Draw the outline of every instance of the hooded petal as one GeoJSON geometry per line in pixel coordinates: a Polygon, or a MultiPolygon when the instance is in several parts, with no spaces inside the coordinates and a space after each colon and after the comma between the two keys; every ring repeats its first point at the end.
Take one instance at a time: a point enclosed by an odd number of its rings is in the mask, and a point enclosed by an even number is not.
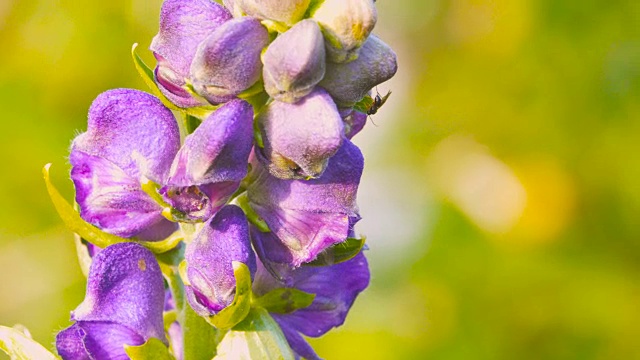
{"type": "Polygon", "coordinates": [[[186,272],[189,284],[184,287],[189,303],[196,312],[202,316],[210,316],[217,313],[232,303],[235,293],[236,282],[234,276],[233,261],[242,262],[248,266],[252,274],[255,273],[256,265],[255,255],[250,245],[248,224],[245,215],[238,206],[230,205],[223,208],[211,219],[204,226],[193,241],[187,245],[185,256],[187,263],[186,272]]]}
{"type": "Polygon", "coordinates": [[[263,57],[264,66],[263,71],[263,77],[265,89],[270,96],[280,101],[294,103],[311,92],[324,76],[325,70],[325,53],[324,40],[319,27],[313,20],[306,19],[300,22],[287,31],[270,44],[263,57]]]}
{"type": "Polygon", "coordinates": [[[150,47],[159,62],[154,72],[160,89],[172,102],[181,107],[190,107],[200,105],[199,101],[191,97],[191,95],[182,88],[185,84],[185,79],[189,74],[189,70],[198,46],[206,37],[222,24],[232,18],[231,14],[222,6],[212,1],[206,0],[166,0],[162,5],[160,17],[160,26],[158,34],[154,38],[150,47]]]}
{"type": "Polygon", "coordinates": [[[72,146],[72,150],[82,151],[90,155],[103,158],[113,163],[134,179],[139,179],[141,175],[158,182],[165,179],[174,157],[180,147],[180,136],[176,121],[172,113],[158,99],[151,95],[140,91],[131,89],[115,89],[103,93],[94,100],[89,111],[87,131],[74,139],[72,146]]]}
{"type": "Polygon", "coordinates": [[[367,114],[354,110],[352,112],[343,118],[344,123],[345,127],[345,135],[347,139],[351,139],[363,129],[366,124],[367,120],[367,114]]]}
{"type": "Polygon", "coordinates": [[[337,109],[330,96],[323,89],[318,88],[295,104],[275,101],[268,105],[259,116],[258,122],[264,143],[264,149],[257,149],[256,154],[261,161],[267,165],[269,170],[273,175],[283,179],[298,179],[310,177],[315,178],[320,176],[324,171],[330,157],[334,155],[341,145],[343,136],[343,123],[337,109]]]}
{"type": "Polygon", "coordinates": [[[76,201],[79,206],[81,218],[109,233],[128,238],[138,236],[145,240],[160,240],[166,238],[176,229],[176,225],[165,219],[161,214],[162,208],[143,192],[137,179],[133,179],[113,163],[101,157],[93,156],[81,151],[71,150],[70,161],[72,166],[71,177],[76,189],[76,201]]]}
{"type": "Polygon", "coordinates": [[[162,314],[165,294],[162,275],[154,255],[148,250],[140,245],[133,243],[119,243],[107,247],[94,257],[89,274],[85,299],[72,313],[72,319],[85,324],[89,322],[112,323],[122,326],[141,336],[145,341],[152,337],[157,338],[167,343],[164,335],[162,314]]]}
{"type": "Polygon", "coordinates": [[[339,106],[344,107],[348,107],[352,106],[363,98],[370,89],[394,76],[397,70],[397,64],[396,55],[392,49],[373,34],[365,43],[360,51],[360,55],[357,60],[347,63],[340,64],[328,63],[325,76],[320,85],[328,91],[339,106]]]}
{"type": "Polygon", "coordinates": [[[256,212],[269,226],[271,233],[255,233],[253,240],[257,251],[264,253],[263,259],[279,263],[286,263],[295,267],[301,264],[315,259],[319,253],[331,245],[344,241],[347,237],[352,226],[359,217],[357,212],[356,195],[364,163],[360,150],[346,139],[341,148],[329,161],[327,169],[320,178],[308,181],[300,180],[282,180],[272,176],[262,167],[258,167],[255,180],[248,188],[248,197],[251,206],[256,212]]]}
{"type": "Polygon", "coordinates": [[[321,26],[326,39],[327,55],[330,61],[338,63],[342,63],[355,60],[358,56],[359,49],[366,40],[376,24],[377,18],[377,12],[375,7],[374,0],[324,0],[314,13],[313,18],[321,26]]]}
{"type": "MultiPolygon", "coordinates": [[[[310,4],[310,0],[234,0],[230,6],[235,6],[236,9],[250,16],[253,16],[262,19],[266,19],[284,23],[290,25],[294,24],[304,16],[306,11],[310,4]]],[[[230,2],[227,0],[225,4],[230,2]]]]}
{"type": "Polygon", "coordinates": [[[145,342],[144,338],[132,330],[120,324],[109,322],[86,322],[80,321],[57,334],[56,339],[56,347],[59,355],[65,360],[128,360],[129,358],[125,352],[124,345],[136,346],[141,345],[145,342]]]}
{"type": "Polygon", "coordinates": [[[248,17],[243,17],[226,22],[207,37],[199,46],[190,69],[190,75],[195,91],[213,103],[221,103],[229,100],[236,95],[252,86],[261,77],[262,65],[260,58],[261,50],[270,43],[267,29],[256,19],[248,17]]]}

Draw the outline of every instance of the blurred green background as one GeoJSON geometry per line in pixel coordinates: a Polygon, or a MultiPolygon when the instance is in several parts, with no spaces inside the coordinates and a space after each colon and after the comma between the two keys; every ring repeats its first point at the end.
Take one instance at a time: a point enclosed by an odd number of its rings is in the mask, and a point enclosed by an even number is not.
{"type": "MultiPolygon", "coordinates": [[[[344,326],[312,342],[320,355],[328,359],[640,359],[640,94],[640,1],[516,0],[378,0],[379,21],[375,32],[397,51],[400,71],[393,80],[378,87],[380,92],[394,91],[389,101],[354,141],[362,147],[367,163],[359,197],[362,219],[358,231],[368,236],[372,285],[357,301],[344,326]]],[[[129,51],[135,41],[145,50],[156,32],[161,1],[135,0],[94,1],[4,0],[0,1],[0,153],[4,157],[0,189],[0,325],[25,324],[37,340],[50,347],[56,331],[69,325],[69,313],[84,297],[84,281],[76,260],[71,234],[65,230],[48,199],[41,177],[42,165],[53,161],[53,179],[71,200],[72,191],[66,158],[71,139],[85,128],[87,108],[99,92],[118,87],[145,88],[131,63],[129,51]]]]}

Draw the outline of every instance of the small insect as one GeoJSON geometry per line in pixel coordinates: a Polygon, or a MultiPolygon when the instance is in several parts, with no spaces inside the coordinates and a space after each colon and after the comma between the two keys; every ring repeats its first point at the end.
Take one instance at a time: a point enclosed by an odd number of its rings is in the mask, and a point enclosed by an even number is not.
{"type": "Polygon", "coordinates": [[[377,93],[372,103],[369,107],[366,112],[367,115],[372,115],[376,114],[379,109],[383,106],[391,94],[391,91],[388,91],[387,94],[382,97],[381,97],[379,93],[377,93]]]}

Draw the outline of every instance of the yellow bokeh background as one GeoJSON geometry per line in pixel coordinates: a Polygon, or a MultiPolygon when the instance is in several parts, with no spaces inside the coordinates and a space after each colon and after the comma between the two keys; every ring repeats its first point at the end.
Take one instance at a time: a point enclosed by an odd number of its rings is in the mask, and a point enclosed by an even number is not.
{"type": "MultiPolygon", "coordinates": [[[[358,197],[363,219],[356,230],[367,236],[372,277],[370,288],[358,298],[344,326],[311,343],[324,359],[640,359],[640,352],[640,135],[640,1],[520,0],[378,0],[379,18],[375,32],[397,51],[400,70],[394,79],[377,87],[381,94],[393,92],[387,103],[354,140],[363,150],[367,164],[358,197]]],[[[88,106],[99,93],[115,87],[146,88],[132,65],[129,50],[136,41],[145,50],[158,28],[159,0],[116,0],[107,2],[62,0],[0,1],[0,153],[3,157],[0,180],[0,325],[24,324],[36,339],[50,348],[56,331],[69,325],[69,313],[83,299],[85,282],[76,259],[71,234],[63,227],[47,197],[41,175],[42,165],[52,161],[53,178],[69,199],[73,198],[66,157],[71,139],[85,129],[88,106]]],[[[152,57],[146,49],[142,56],[151,64],[152,57]]]]}

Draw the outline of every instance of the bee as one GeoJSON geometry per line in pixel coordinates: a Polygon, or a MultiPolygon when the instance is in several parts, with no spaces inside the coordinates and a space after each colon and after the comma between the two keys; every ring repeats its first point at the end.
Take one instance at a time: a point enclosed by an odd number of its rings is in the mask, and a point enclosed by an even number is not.
{"type": "Polygon", "coordinates": [[[371,104],[368,108],[366,112],[367,115],[372,115],[376,114],[379,109],[383,106],[391,94],[391,91],[388,91],[387,94],[381,97],[379,93],[376,90],[376,95],[371,104]]]}

